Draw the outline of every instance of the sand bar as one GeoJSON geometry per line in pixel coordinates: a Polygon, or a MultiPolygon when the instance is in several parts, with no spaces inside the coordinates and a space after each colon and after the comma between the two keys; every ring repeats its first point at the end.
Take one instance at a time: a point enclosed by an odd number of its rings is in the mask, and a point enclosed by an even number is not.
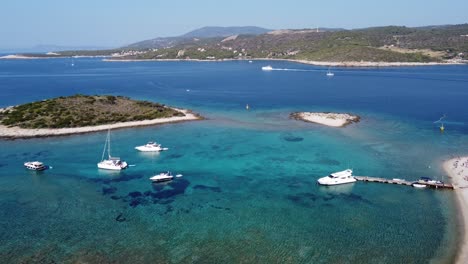
{"type": "Polygon", "coordinates": [[[180,109],[172,108],[185,114],[185,116],[180,116],[148,120],[124,122],[103,125],[71,128],[64,128],[50,129],[46,128],[36,129],[26,129],[18,127],[8,127],[0,124],[0,138],[24,138],[41,137],[58,136],[94,132],[112,129],[154,125],[161,124],[196,120],[200,120],[204,118],[185,109],[180,109]]]}
{"type": "Polygon", "coordinates": [[[461,217],[462,225],[464,229],[462,233],[461,243],[459,249],[457,256],[456,262],[461,264],[468,263],[468,233],[465,231],[468,226],[468,156],[464,157],[460,157],[454,158],[444,162],[443,167],[445,171],[448,175],[454,187],[457,200],[459,213],[461,217]]]}
{"type": "Polygon", "coordinates": [[[290,117],[297,120],[301,120],[307,122],[311,122],[333,127],[343,127],[354,122],[359,122],[360,118],[359,116],[343,113],[318,112],[298,112],[290,114],[290,117]]]}

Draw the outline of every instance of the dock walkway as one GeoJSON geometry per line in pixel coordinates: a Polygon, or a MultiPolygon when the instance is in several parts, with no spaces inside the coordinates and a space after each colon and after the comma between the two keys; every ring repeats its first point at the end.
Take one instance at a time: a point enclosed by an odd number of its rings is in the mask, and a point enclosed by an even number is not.
{"type": "Polygon", "coordinates": [[[414,183],[425,185],[428,187],[439,189],[439,188],[448,189],[454,189],[454,187],[452,184],[444,183],[434,183],[421,180],[417,181],[409,181],[402,179],[389,179],[376,177],[362,176],[353,176],[356,180],[360,181],[371,182],[384,183],[402,185],[412,186],[413,182],[414,183]]]}

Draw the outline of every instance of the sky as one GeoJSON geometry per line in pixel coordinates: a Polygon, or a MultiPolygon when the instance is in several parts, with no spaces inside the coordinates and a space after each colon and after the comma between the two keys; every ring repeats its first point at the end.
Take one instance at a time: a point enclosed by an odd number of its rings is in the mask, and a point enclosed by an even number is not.
{"type": "Polygon", "coordinates": [[[298,28],[333,27],[352,29],[375,26],[396,25],[415,26],[468,23],[468,0],[347,0],[290,0],[286,1],[264,0],[142,0],[0,0],[0,49],[23,48],[42,45],[117,47],[143,40],[157,37],[176,36],[204,26],[258,26],[271,29],[298,28]]]}

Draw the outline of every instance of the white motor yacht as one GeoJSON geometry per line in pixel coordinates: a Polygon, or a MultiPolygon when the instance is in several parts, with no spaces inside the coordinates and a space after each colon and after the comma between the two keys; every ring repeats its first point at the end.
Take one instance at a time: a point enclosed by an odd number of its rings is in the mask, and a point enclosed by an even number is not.
{"type": "Polygon", "coordinates": [[[168,150],[168,148],[164,148],[160,146],[162,145],[155,142],[148,142],[147,144],[140,146],[135,147],[135,149],[136,149],[143,152],[157,152],[161,151],[168,150]]]}
{"type": "Polygon", "coordinates": [[[32,161],[30,162],[25,162],[24,165],[27,169],[31,170],[40,171],[47,169],[47,165],[46,167],[42,162],[36,161],[32,161]]]}
{"type": "Polygon", "coordinates": [[[117,157],[112,157],[110,153],[110,131],[109,129],[105,143],[103,152],[101,162],[97,163],[98,168],[102,169],[113,170],[120,170],[124,169],[128,167],[128,164],[124,161],[117,157]],[[106,151],[106,147],[107,145],[107,149],[108,159],[104,159],[104,158],[106,151]]]}
{"type": "Polygon", "coordinates": [[[264,71],[272,71],[273,70],[272,66],[268,65],[269,66],[263,66],[262,69],[264,71]]]}
{"type": "Polygon", "coordinates": [[[343,171],[333,173],[328,176],[318,179],[318,183],[322,185],[336,185],[341,184],[352,183],[357,181],[352,175],[352,169],[348,169],[343,171]]]}
{"type": "Polygon", "coordinates": [[[149,179],[154,182],[160,182],[169,181],[173,179],[174,177],[170,171],[166,172],[163,172],[154,176],[150,177],[149,179]]]}

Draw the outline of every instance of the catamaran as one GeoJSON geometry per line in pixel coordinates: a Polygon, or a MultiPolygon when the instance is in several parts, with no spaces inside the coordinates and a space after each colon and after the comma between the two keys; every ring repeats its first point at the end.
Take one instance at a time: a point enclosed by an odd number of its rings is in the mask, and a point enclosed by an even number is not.
{"type": "Polygon", "coordinates": [[[128,164],[124,161],[123,161],[118,157],[112,157],[111,155],[110,148],[111,150],[110,141],[110,130],[108,130],[108,132],[103,151],[102,155],[101,162],[97,163],[98,168],[102,169],[113,170],[120,170],[124,169],[128,167],[128,164]],[[106,151],[106,146],[107,148],[108,159],[104,159],[104,158],[106,151]]]}
{"type": "Polygon", "coordinates": [[[341,184],[352,183],[357,181],[352,175],[353,171],[350,169],[349,169],[342,171],[333,173],[328,176],[318,179],[318,183],[322,185],[336,185],[341,184]]]}
{"type": "Polygon", "coordinates": [[[168,150],[168,148],[164,148],[160,146],[162,145],[155,142],[151,142],[151,141],[146,144],[141,146],[134,147],[136,149],[143,152],[157,152],[161,151],[168,150]]]}

